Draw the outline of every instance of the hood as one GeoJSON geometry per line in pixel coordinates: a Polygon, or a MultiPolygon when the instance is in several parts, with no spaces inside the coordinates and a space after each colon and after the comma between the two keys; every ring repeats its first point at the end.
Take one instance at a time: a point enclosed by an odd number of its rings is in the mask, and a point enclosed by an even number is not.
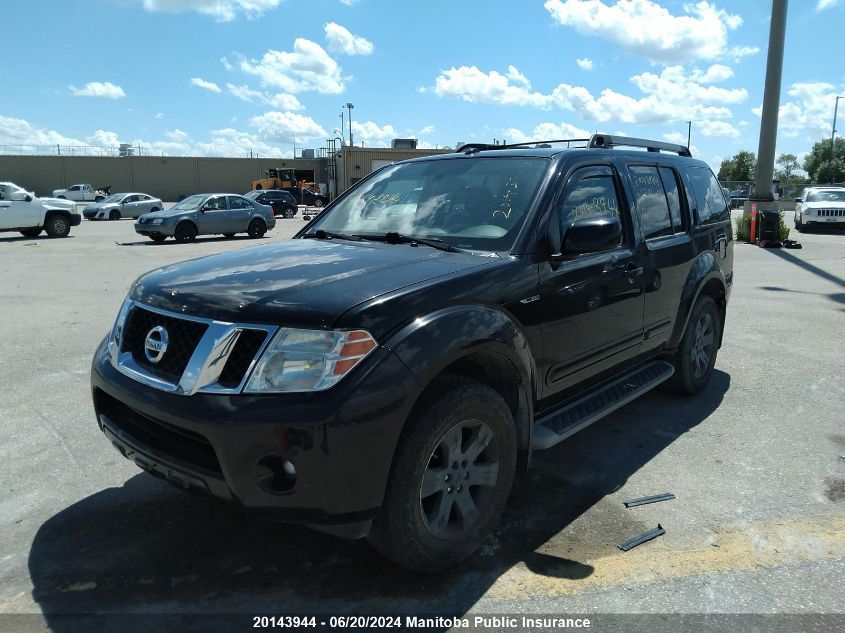
{"type": "Polygon", "coordinates": [[[142,217],[146,220],[154,218],[166,218],[184,215],[192,215],[198,212],[194,210],[175,209],[171,208],[148,213],[145,213],[142,217]]]}
{"type": "Polygon", "coordinates": [[[65,199],[51,198],[45,198],[43,197],[38,199],[43,205],[54,208],[60,208],[75,211],[76,207],[76,203],[65,199]]]}
{"type": "Polygon", "coordinates": [[[162,309],[226,321],[278,324],[305,327],[331,327],[340,315],[357,304],[414,284],[490,264],[491,260],[468,254],[446,252],[422,246],[395,245],[373,242],[357,243],[311,239],[297,239],[212,256],[168,266],[148,273],[137,280],[130,291],[130,298],[162,309]]]}
{"type": "Polygon", "coordinates": [[[810,209],[845,209],[845,201],[821,201],[817,202],[804,202],[805,206],[810,209]]]}

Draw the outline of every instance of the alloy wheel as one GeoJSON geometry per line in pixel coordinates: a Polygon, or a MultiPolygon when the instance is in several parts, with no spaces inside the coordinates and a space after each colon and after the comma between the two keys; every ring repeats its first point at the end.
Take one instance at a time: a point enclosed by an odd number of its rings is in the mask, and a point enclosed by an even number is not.
{"type": "Polygon", "coordinates": [[[712,319],[710,314],[702,314],[695,326],[695,336],[692,347],[691,354],[691,367],[695,378],[701,378],[706,372],[709,366],[713,351],[714,343],[714,331],[712,319]]]}

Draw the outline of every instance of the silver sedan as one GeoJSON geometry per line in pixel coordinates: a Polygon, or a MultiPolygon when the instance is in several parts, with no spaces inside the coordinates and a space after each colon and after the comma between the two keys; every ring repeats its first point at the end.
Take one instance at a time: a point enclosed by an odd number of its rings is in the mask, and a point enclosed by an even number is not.
{"type": "Polygon", "coordinates": [[[258,203],[236,194],[197,194],[188,197],[169,209],[143,215],[134,226],[138,234],[147,236],[154,241],[161,242],[171,235],[178,242],[191,242],[199,235],[208,235],[221,234],[229,238],[238,233],[246,233],[252,238],[260,238],[270,229],[274,228],[276,221],[272,208],[258,203]]]}
{"type": "Polygon", "coordinates": [[[162,200],[143,193],[117,193],[109,196],[100,202],[91,204],[85,207],[82,214],[88,220],[101,219],[118,220],[122,218],[137,218],[146,213],[154,212],[163,209],[162,200]]]}

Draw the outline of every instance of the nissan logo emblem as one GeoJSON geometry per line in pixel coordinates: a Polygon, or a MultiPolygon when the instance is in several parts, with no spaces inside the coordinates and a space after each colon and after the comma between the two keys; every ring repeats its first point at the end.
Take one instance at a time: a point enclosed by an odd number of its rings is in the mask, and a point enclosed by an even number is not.
{"type": "Polygon", "coordinates": [[[154,364],[158,363],[167,351],[169,337],[166,329],[162,326],[156,326],[149,331],[144,341],[144,354],[149,361],[154,364]]]}

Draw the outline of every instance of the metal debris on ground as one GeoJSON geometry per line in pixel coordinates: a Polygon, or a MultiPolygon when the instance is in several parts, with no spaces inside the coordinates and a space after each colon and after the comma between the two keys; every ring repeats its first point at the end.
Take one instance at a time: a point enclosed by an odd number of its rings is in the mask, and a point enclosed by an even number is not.
{"type": "Polygon", "coordinates": [[[665,531],[659,523],[656,528],[649,530],[618,545],[618,548],[623,551],[627,551],[641,544],[651,540],[666,533],[665,531]]]}
{"type": "Polygon", "coordinates": [[[627,508],[675,499],[675,495],[671,493],[663,493],[655,495],[623,501],[623,503],[627,508]]]}

